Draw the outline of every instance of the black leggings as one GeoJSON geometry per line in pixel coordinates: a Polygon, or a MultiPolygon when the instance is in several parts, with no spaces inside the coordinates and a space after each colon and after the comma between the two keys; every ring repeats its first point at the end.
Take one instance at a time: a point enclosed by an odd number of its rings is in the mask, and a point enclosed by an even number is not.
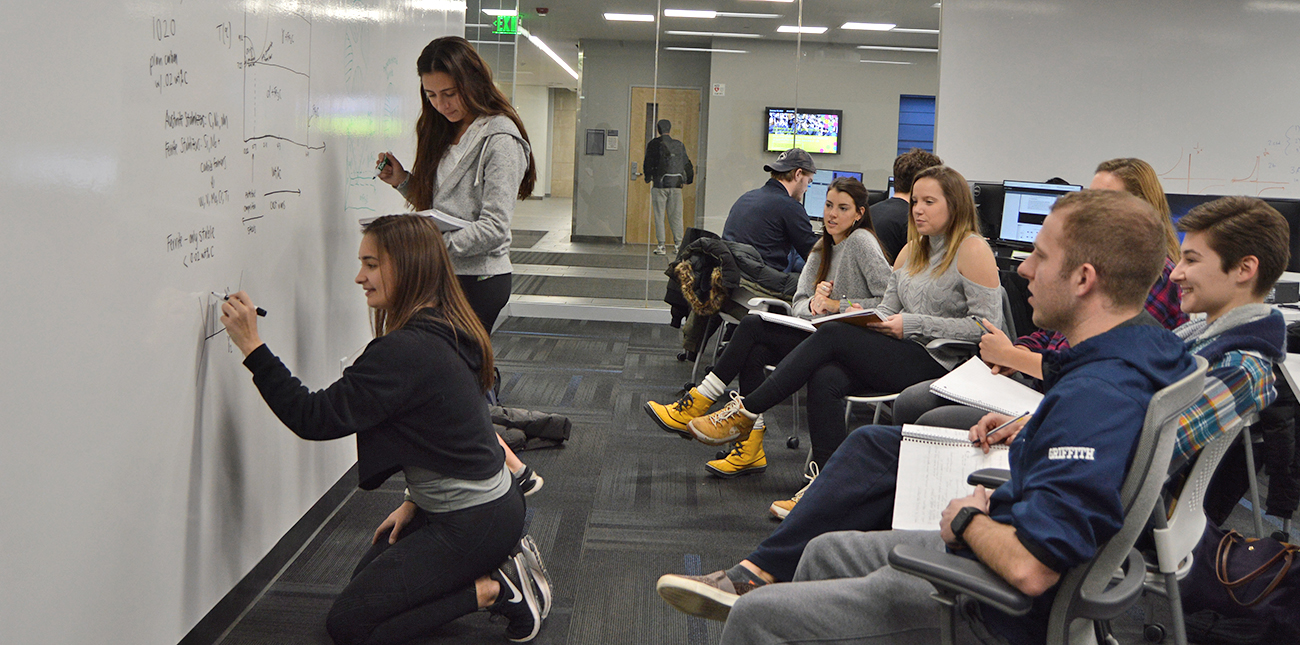
{"type": "Polygon", "coordinates": [[[758,414],[766,411],[807,384],[809,431],[812,444],[813,461],[823,466],[848,433],[845,425],[843,397],[856,394],[898,392],[918,382],[943,376],[948,371],[932,358],[923,346],[913,341],[894,338],[846,323],[834,322],[823,326],[792,350],[767,379],[744,399],[746,411],[758,414]]]}
{"type": "Polygon", "coordinates": [[[807,332],[784,325],[768,322],[756,315],[748,315],[741,319],[722,355],[712,369],[712,373],[725,384],[740,376],[740,394],[747,395],[754,391],[765,379],[765,365],[775,365],[783,359],[798,345],[811,336],[807,332]]]}
{"type": "Polygon", "coordinates": [[[523,532],[525,508],[522,492],[513,483],[510,491],[497,500],[458,511],[433,514],[418,509],[415,519],[402,531],[396,544],[389,545],[386,535],[363,556],[350,581],[329,610],[326,629],[336,645],[404,643],[429,635],[435,628],[478,609],[475,581],[500,566],[519,542],[523,532]]]}
{"type": "Polygon", "coordinates": [[[512,274],[507,273],[493,276],[458,275],[459,282],[471,307],[489,335],[492,331],[493,326],[500,312],[508,302],[512,287],[512,274]]]}

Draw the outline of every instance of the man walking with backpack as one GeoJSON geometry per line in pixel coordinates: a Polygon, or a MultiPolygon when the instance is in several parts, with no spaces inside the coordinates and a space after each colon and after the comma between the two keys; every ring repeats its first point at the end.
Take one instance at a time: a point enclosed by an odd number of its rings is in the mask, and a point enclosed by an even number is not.
{"type": "Polygon", "coordinates": [[[683,218],[682,186],[693,183],[694,170],[683,143],[669,136],[672,124],[666,119],[660,119],[655,126],[659,136],[651,140],[646,147],[643,165],[644,177],[647,183],[653,182],[652,192],[652,203],[657,241],[656,255],[665,255],[664,237],[665,215],[667,211],[668,224],[672,229],[675,253],[682,238],[683,218]]]}

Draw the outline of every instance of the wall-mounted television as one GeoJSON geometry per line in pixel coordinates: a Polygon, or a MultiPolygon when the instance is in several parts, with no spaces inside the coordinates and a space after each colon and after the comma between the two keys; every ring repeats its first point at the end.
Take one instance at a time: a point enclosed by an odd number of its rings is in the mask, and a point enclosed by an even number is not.
{"type": "Polygon", "coordinates": [[[827,154],[839,154],[842,128],[842,111],[807,108],[799,108],[797,118],[794,108],[767,107],[767,127],[766,150],[770,152],[779,152],[798,147],[810,153],[827,154]]]}

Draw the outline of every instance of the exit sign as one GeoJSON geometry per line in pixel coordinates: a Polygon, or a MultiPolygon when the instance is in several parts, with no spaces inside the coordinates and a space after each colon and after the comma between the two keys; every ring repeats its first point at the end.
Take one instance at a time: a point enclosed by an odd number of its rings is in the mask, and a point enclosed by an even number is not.
{"type": "Polygon", "coordinates": [[[496,17],[493,22],[494,34],[499,34],[516,35],[518,32],[518,16],[501,15],[496,17]]]}

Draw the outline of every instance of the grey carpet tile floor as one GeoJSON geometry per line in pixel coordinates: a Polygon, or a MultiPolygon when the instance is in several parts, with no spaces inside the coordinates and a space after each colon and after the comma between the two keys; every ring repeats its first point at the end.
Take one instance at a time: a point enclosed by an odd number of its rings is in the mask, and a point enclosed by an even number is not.
{"type": "MultiPolygon", "coordinates": [[[[646,399],[671,400],[690,377],[691,364],[677,362],[678,331],[662,325],[570,320],[510,318],[492,336],[503,381],[501,393],[504,405],[564,414],[573,421],[572,437],[563,447],[521,453],[521,458],[545,478],[543,490],[528,499],[528,530],[544,553],[555,591],[555,604],[535,643],[576,645],[717,643],[721,624],[688,617],[668,607],[655,593],[654,583],[663,572],[706,573],[733,565],[777,526],[766,510],[772,501],[787,498],[801,487],[807,437],[800,451],[785,448],[795,410],[787,402],[766,414],[768,471],[727,481],[707,476],[702,466],[717,450],[660,430],[640,409],[646,399]]],[[[355,491],[223,640],[225,645],[262,643],[328,645],[323,622],[334,595],[343,587],[381,520],[400,503],[403,484],[399,474],[376,491],[355,491]]],[[[504,625],[479,612],[459,619],[421,642],[452,645],[504,642],[504,625]]],[[[1158,600],[1144,602],[1115,623],[1122,643],[1140,643],[1144,618],[1164,619],[1168,612],[1158,600]]],[[[1245,508],[1239,508],[1231,524],[1245,527],[1245,508]]]]}
{"type": "Polygon", "coordinates": [[[512,294],[521,295],[542,295],[581,298],[608,298],[638,300],[650,299],[657,300],[663,297],[667,283],[666,276],[652,272],[647,278],[639,279],[552,275],[514,275],[512,282],[512,294]]]}
{"type": "Polygon", "coordinates": [[[644,256],[608,253],[569,253],[523,250],[513,250],[510,255],[511,262],[519,264],[550,265],[607,268],[636,269],[648,269],[662,275],[670,260],[663,256],[650,256],[649,260],[644,256]]]}

